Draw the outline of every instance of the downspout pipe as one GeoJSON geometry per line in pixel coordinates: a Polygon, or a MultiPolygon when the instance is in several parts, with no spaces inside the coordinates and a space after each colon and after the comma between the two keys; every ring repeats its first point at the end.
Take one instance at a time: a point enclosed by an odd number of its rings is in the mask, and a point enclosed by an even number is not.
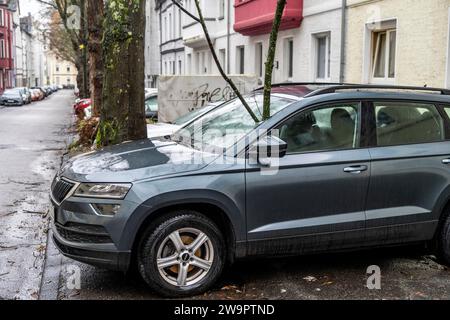
{"type": "Polygon", "coordinates": [[[340,55],[340,76],[339,81],[340,83],[344,83],[345,77],[345,58],[346,30],[346,19],[347,13],[346,15],[347,0],[342,0],[341,15],[341,34],[340,55]]]}

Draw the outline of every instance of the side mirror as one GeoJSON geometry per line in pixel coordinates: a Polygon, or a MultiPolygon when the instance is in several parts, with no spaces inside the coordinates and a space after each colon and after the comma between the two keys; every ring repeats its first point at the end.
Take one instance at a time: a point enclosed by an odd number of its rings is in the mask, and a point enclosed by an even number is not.
{"type": "Polygon", "coordinates": [[[250,156],[257,160],[258,163],[264,166],[270,166],[271,164],[270,159],[278,158],[278,159],[282,158],[286,155],[288,147],[287,143],[277,137],[273,136],[266,136],[261,138],[255,143],[254,143],[250,149],[250,156]]]}

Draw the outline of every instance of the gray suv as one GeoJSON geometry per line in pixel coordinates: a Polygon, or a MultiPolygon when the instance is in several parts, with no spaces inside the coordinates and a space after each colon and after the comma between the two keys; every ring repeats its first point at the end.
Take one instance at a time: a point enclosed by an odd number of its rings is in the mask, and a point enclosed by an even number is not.
{"type": "MultiPolygon", "coordinates": [[[[257,124],[238,100],[231,101],[205,115],[172,136],[123,144],[73,158],[65,164],[53,182],[51,196],[54,207],[54,241],[64,255],[86,263],[121,271],[136,267],[149,286],[161,295],[177,297],[202,293],[214,284],[227,264],[239,259],[259,256],[294,255],[416,243],[429,243],[443,263],[450,264],[450,92],[444,89],[350,85],[281,84],[273,87],[271,119],[257,124]]],[[[262,112],[262,92],[257,90],[245,98],[257,116],[262,112]]]]}

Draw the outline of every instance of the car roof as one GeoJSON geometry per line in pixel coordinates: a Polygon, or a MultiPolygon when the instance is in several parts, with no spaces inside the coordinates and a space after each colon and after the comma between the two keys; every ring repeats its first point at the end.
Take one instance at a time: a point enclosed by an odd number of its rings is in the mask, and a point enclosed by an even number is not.
{"type": "MultiPolygon", "coordinates": [[[[325,83],[283,83],[279,84],[273,84],[272,91],[273,94],[282,94],[294,96],[305,99],[316,101],[320,100],[365,99],[391,99],[410,100],[427,101],[439,103],[450,103],[450,89],[422,87],[404,86],[375,85],[365,84],[347,84],[325,83]]],[[[254,92],[262,92],[263,88],[259,88],[254,92]]]]}

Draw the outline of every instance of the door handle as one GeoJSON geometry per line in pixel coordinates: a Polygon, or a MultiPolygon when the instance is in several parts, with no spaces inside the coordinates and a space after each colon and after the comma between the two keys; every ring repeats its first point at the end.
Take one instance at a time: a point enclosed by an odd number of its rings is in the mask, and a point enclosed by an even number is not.
{"type": "Polygon", "coordinates": [[[360,166],[353,166],[344,168],[344,171],[345,173],[360,174],[363,172],[368,170],[368,167],[364,165],[360,166]]]}
{"type": "Polygon", "coordinates": [[[450,164],[450,158],[442,160],[442,163],[448,165],[450,164]]]}

